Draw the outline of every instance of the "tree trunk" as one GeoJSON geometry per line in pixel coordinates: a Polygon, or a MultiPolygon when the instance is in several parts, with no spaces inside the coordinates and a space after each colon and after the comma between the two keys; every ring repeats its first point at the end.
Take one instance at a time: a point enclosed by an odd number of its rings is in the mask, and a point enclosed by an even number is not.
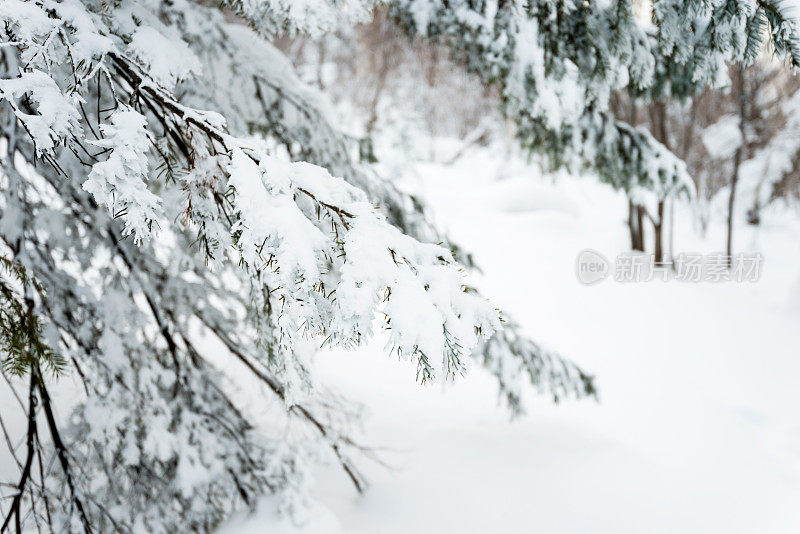
{"type": "Polygon", "coordinates": [[[635,251],[640,250],[641,234],[641,227],[639,223],[639,209],[629,197],[628,204],[628,222],[631,244],[631,249],[635,251]]]}
{"type": "Polygon", "coordinates": [[[740,132],[742,136],[741,144],[737,149],[734,156],[733,169],[730,186],[730,194],[728,204],[727,231],[727,239],[726,254],[730,266],[733,252],[733,225],[736,191],[739,175],[739,168],[746,149],[746,129],[747,111],[746,107],[747,101],[744,67],[737,66],[735,80],[737,85],[739,104],[740,132]]]}
{"type": "Polygon", "coordinates": [[[675,201],[674,197],[670,199],[670,222],[669,226],[668,249],[668,256],[672,262],[674,256],[674,236],[675,214],[675,201]]]}
{"type": "MultiPolygon", "coordinates": [[[[653,103],[651,110],[651,117],[654,137],[668,149],[670,149],[667,127],[667,115],[666,104],[662,99],[653,103]]],[[[658,202],[657,211],[657,218],[653,220],[654,232],[654,260],[657,264],[664,261],[663,233],[665,210],[665,198],[660,198],[658,202]]]]}
{"type": "MultiPolygon", "coordinates": [[[[631,250],[644,252],[644,221],[643,210],[629,198],[628,207],[629,207],[628,218],[628,223],[631,242],[631,250]]],[[[628,121],[630,125],[635,127],[638,120],[638,113],[635,99],[630,98],[628,104],[628,121]]],[[[612,102],[615,108],[614,113],[617,114],[622,110],[618,109],[621,105],[617,99],[612,102]]]]}
{"type": "Polygon", "coordinates": [[[644,240],[644,211],[640,206],[636,206],[636,219],[638,231],[638,238],[636,250],[643,252],[645,251],[644,240]]]}
{"type": "Polygon", "coordinates": [[[755,193],[754,201],[752,207],[748,210],[747,215],[747,220],[748,224],[756,226],[760,225],[760,201],[759,197],[760,193],[760,188],[758,188],[755,193]]]}
{"type": "Polygon", "coordinates": [[[663,237],[663,233],[665,209],[665,200],[659,200],[657,210],[657,219],[654,223],[654,260],[656,264],[664,262],[663,237]]]}
{"type": "Polygon", "coordinates": [[[727,229],[727,237],[726,254],[729,259],[732,255],[732,245],[733,223],[736,190],[738,179],[738,173],[741,160],[742,151],[742,147],[739,147],[736,151],[734,158],[734,167],[731,179],[730,188],[730,192],[728,204],[727,229]]]}

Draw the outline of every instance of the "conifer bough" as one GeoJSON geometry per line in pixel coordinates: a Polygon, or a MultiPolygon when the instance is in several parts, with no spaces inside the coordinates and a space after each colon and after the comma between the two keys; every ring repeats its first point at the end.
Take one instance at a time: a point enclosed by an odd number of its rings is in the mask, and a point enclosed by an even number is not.
{"type": "MultiPolygon", "coordinates": [[[[236,508],[253,505],[260,494],[277,493],[286,512],[302,515],[308,504],[312,466],[328,457],[337,461],[359,492],[365,485],[356,463],[372,453],[353,437],[359,409],[313,380],[309,363],[319,343],[349,348],[366,342],[383,326],[391,349],[415,362],[422,381],[462,374],[471,355],[497,377],[502,399],[519,414],[524,381],[557,399],[594,395],[593,379],[574,365],[542,349],[466,284],[459,262],[470,268],[471,258],[434,229],[420,200],[404,193],[353,158],[356,143],[330,125],[321,99],[297,79],[289,62],[262,38],[279,32],[319,33],[370,16],[370,0],[231,1],[222,9],[186,1],[0,0],[0,90],[1,114],[0,231],[3,377],[18,396],[27,424],[21,449],[5,424],[1,426],[20,476],[2,486],[2,530],[158,532],[211,531],[236,508]],[[82,386],[72,414],[55,414],[48,386],[50,370],[75,376],[82,386]],[[239,395],[245,384],[262,392],[263,403],[275,407],[268,418],[239,395]],[[225,21],[231,9],[251,26],[225,21]]],[[[624,87],[649,96],[681,96],[718,78],[726,61],[749,60],[755,40],[767,32],[778,51],[798,58],[793,15],[785,2],[654,1],[652,26],[636,21],[629,1],[555,2],[398,0],[387,3],[399,24],[414,35],[445,40],[468,69],[502,88],[505,113],[516,121],[523,145],[545,153],[555,165],[586,165],[617,187],[671,194],[687,185],[683,164],[647,133],[624,124],[605,110],[609,92],[624,87]]]]}

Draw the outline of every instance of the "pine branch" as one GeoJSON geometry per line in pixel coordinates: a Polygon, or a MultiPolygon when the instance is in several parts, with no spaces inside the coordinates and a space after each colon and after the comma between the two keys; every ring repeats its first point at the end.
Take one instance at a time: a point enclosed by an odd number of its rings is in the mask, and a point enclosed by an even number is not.
{"type": "Polygon", "coordinates": [[[37,404],[36,389],[36,376],[31,372],[29,383],[28,406],[26,414],[27,418],[26,447],[26,455],[19,481],[16,487],[17,491],[12,500],[9,510],[6,515],[0,528],[0,534],[10,531],[10,526],[13,518],[14,524],[17,534],[22,534],[21,521],[21,503],[26,489],[29,483],[30,475],[35,452],[35,439],[37,431],[36,418],[36,408],[37,404]]]}
{"type": "Polygon", "coordinates": [[[80,520],[84,530],[88,534],[93,531],[85,511],[84,504],[78,496],[76,490],[71,464],[68,457],[68,450],[61,437],[52,408],[52,402],[39,369],[35,369],[32,375],[35,375],[35,385],[39,392],[48,427],[53,444],[56,450],[56,454],[64,474],[70,494],[71,501],[77,509],[80,520]]]}
{"type": "Polygon", "coordinates": [[[794,2],[783,0],[758,0],[758,4],[763,10],[765,17],[769,23],[772,36],[772,42],[777,52],[782,55],[788,55],[792,66],[796,68],[800,66],[800,37],[797,26],[800,22],[794,17],[787,15],[786,11],[796,8],[794,2]]]}
{"type": "MultiPolygon", "coordinates": [[[[226,347],[237,359],[241,362],[262,382],[282,400],[287,401],[284,389],[276,380],[260,370],[229,336],[222,331],[211,319],[204,314],[198,312],[197,317],[226,347]]],[[[331,447],[340,464],[359,493],[363,493],[365,488],[365,480],[352,463],[343,453],[338,441],[329,441],[331,447]]],[[[299,404],[295,404],[289,407],[290,411],[301,416],[317,429],[323,437],[329,438],[328,432],[324,425],[313,415],[309,409],[299,404]]]]}

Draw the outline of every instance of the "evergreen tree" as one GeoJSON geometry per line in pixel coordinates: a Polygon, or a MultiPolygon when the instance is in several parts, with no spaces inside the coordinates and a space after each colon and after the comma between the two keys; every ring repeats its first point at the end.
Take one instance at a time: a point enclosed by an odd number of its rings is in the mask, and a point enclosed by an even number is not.
{"type": "Polygon", "coordinates": [[[26,388],[18,397],[27,421],[23,448],[7,435],[20,475],[3,486],[1,530],[160,532],[209,531],[237,507],[253,505],[258,494],[278,493],[287,512],[303,514],[313,465],[329,458],[339,463],[358,491],[366,484],[356,465],[364,450],[352,436],[359,409],[315,382],[309,369],[315,341],[348,348],[373,338],[379,316],[393,351],[416,362],[420,382],[463,374],[471,354],[497,376],[502,398],[518,413],[523,378],[557,398],[593,394],[592,380],[578,368],[534,344],[465,283],[457,259],[470,266],[470,258],[437,233],[417,198],[406,195],[353,159],[357,144],[332,127],[316,94],[299,82],[287,61],[258,34],[325,31],[344,18],[368,14],[371,2],[234,2],[229,6],[252,25],[226,22],[224,10],[182,0],[105,3],[91,0],[3,0],[0,90],[3,156],[0,160],[0,248],[3,258],[2,363],[12,389],[26,388]],[[82,385],[73,414],[58,414],[49,394],[50,369],[74,375],[82,385]],[[239,401],[230,369],[236,367],[260,384],[266,405],[277,407],[278,416],[263,422],[257,409],[239,401]],[[220,354],[210,354],[196,343],[201,334],[215,338],[220,354]]]}
{"type": "Polygon", "coordinates": [[[797,176],[797,163],[800,150],[800,94],[795,77],[783,76],[778,65],[767,63],[755,65],[744,71],[748,114],[745,120],[747,128],[744,132],[748,147],[748,156],[740,164],[742,206],[747,209],[746,218],[750,224],[759,225],[761,217],[761,210],[778,199],[786,197],[786,182],[797,176]]]}
{"type": "MultiPolygon", "coordinates": [[[[666,100],[691,97],[711,85],[723,83],[730,63],[754,61],[766,42],[794,66],[800,65],[796,4],[783,0],[658,0],[639,2],[639,17],[632,0],[613,0],[601,2],[539,0],[523,1],[423,0],[392,0],[392,15],[409,34],[437,39],[450,45],[455,58],[486,82],[500,86],[504,112],[516,125],[521,145],[544,156],[550,166],[592,170],[604,181],[627,192],[633,203],[643,208],[652,197],[658,209],[647,213],[656,230],[656,255],[659,262],[663,254],[660,236],[666,198],[682,193],[693,194],[694,187],[683,162],[672,153],[667,131],[665,110],[666,100]],[[617,91],[626,91],[635,99],[652,103],[661,120],[653,121],[653,132],[637,128],[610,112],[610,97],[617,91]]],[[[631,209],[632,228],[636,218],[642,218],[631,209]]],[[[641,239],[632,235],[634,246],[641,239]]]]}
{"type": "MultiPolygon", "coordinates": [[[[356,461],[363,450],[351,433],[358,410],[312,380],[309,339],[347,348],[372,339],[379,316],[394,351],[416,363],[420,382],[463,374],[471,354],[497,377],[502,398],[519,412],[522,377],[557,398],[593,394],[592,380],[584,372],[529,340],[465,282],[458,261],[470,267],[471,259],[431,226],[419,200],[398,190],[356,160],[357,144],[332,127],[316,94],[299,82],[287,61],[262,38],[277,32],[325,32],[344,19],[355,21],[370,14],[371,0],[231,1],[226,4],[251,26],[226,22],[224,10],[186,1],[2,0],[0,192],[0,245],[4,258],[2,335],[4,371],[24,376],[27,425],[17,478],[3,504],[1,530],[40,527],[56,531],[170,532],[211,530],[233,510],[267,491],[281,495],[286,510],[303,513],[313,464],[324,457],[336,460],[359,491],[365,486],[356,461]],[[60,428],[48,387],[49,369],[76,374],[82,385],[82,397],[66,425],[60,428]],[[265,422],[237,398],[228,367],[244,368],[279,408],[280,416],[265,422]],[[221,354],[209,354],[196,344],[200,332],[217,339],[221,354]],[[49,437],[38,429],[43,414],[49,437]]],[[[718,0],[653,2],[653,29],[635,20],[630,2],[394,0],[390,5],[398,22],[410,32],[446,41],[470,70],[501,86],[505,113],[516,122],[522,144],[547,156],[553,165],[584,165],[618,188],[652,191],[660,198],[689,187],[684,165],[648,133],[618,120],[606,111],[609,94],[620,87],[650,98],[683,97],[722,76],[725,61],[748,60],[753,44],[767,30],[777,50],[797,59],[796,33],[784,2],[718,0]]]]}

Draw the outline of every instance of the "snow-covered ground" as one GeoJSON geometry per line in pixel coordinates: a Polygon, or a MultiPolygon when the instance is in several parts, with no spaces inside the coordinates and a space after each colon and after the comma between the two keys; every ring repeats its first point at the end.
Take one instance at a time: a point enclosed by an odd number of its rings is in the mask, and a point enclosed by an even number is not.
{"type": "MultiPolygon", "coordinates": [[[[800,220],[790,212],[771,212],[759,230],[739,225],[735,249],[744,252],[762,252],[766,258],[760,283],[701,283],[659,282],[623,284],[608,279],[594,286],[580,285],[574,272],[578,251],[591,247],[610,258],[628,249],[625,198],[591,179],[542,177],[535,167],[508,160],[505,153],[481,149],[451,165],[420,165],[417,184],[453,238],[475,253],[484,273],[475,282],[501,307],[525,325],[534,338],[596,374],[600,399],[556,405],[532,394],[527,402],[528,416],[513,422],[498,404],[494,382],[477,367],[454,385],[425,387],[415,384],[413,365],[386,357],[379,342],[353,353],[327,352],[318,363],[320,377],[370,409],[365,433],[371,444],[389,448],[380,454],[392,467],[366,466],[372,487],[359,497],[334,467],[318,480],[318,498],[329,511],[321,511],[300,531],[399,534],[422,533],[745,533],[786,534],[800,532],[800,220]]],[[[713,252],[724,247],[723,219],[718,215],[704,240],[694,231],[687,206],[678,206],[675,252],[713,252]]],[[[221,530],[230,534],[294,531],[287,520],[275,521],[268,501],[260,514],[237,516],[221,530]]]]}

